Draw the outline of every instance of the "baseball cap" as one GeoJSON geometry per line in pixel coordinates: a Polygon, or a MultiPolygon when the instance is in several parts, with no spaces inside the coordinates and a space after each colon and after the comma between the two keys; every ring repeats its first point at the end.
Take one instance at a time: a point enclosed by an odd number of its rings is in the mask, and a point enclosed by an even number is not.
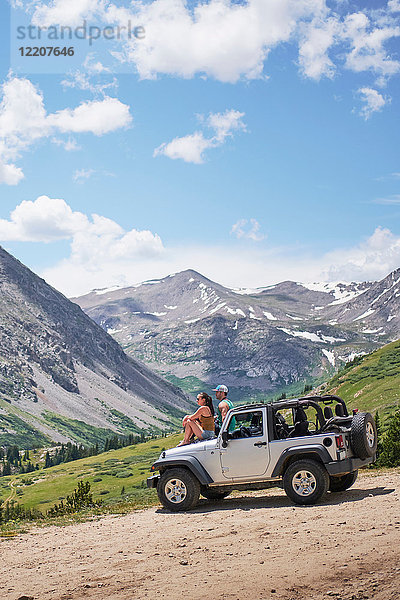
{"type": "Polygon", "coordinates": [[[224,385],[219,385],[214,389],[211,391],[220,391],[226,393],[228,393],[228,387],[224,385]]]}

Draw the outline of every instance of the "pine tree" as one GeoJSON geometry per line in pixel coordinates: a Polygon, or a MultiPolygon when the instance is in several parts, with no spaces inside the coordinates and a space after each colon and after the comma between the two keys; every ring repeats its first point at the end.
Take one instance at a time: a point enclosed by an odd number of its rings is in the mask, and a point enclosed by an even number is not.
{"type": "Polygon", "coordinates": [[[382,451],[379,462],[381,466],[392,467],[400,466],[400,409],[390,416],[386,435],[383,441],[382,447],[382,451]]]}
{"type": "Polygon", "coordinates": [[[45,461],[45,467],[43,468],[48,468],[52,466],[53,466],[53,464],[52,460],[48,451],[46,452],[45,461]]]}

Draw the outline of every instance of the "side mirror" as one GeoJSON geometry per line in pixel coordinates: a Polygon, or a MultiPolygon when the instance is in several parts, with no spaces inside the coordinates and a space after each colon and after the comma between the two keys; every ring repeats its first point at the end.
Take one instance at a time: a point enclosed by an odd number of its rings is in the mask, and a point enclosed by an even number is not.
{"type": "Polygon", "coordinates": [[[225,448],[227,447],[228,443],[228,431],[226,430],[222,432],[222,447],[225,448]]]}

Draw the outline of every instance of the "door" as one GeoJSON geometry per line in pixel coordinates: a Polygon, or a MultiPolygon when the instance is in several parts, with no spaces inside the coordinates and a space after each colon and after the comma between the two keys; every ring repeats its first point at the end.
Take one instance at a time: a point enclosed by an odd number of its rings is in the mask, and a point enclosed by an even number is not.
{"type": "MultiPolygon", "coordinates": [[[[236,429],[232,432],[230,432],[226,448],[220,448],[220,458],[223,477],[226,479],[249,479],[263,475],[266,471],[269,463],[269,451],[266,422],[266,414],[265,409],[256,409],[252,410],[244,410],[241,412],[235,412],[234,416],[236,420],[236,429]]],[[[229,421],[224,428],[224,430],[229,430],[229,421]]]]}

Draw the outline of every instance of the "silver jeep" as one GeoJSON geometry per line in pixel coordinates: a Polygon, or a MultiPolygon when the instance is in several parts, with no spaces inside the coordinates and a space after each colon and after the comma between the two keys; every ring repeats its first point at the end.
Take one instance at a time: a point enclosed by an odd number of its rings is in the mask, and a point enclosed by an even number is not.
{"type": "Polygon", "coordinates": [[[344,491],[355,482],[359,468],[372,463],[375,459],[377,444],[377,432],[373,417],[368,413],[355,411],[350,416],[344,401],[336,395],[305,397],[263,404],[249,404],[233,408],[228,412],[218,436],[213,440],[196,442],[164,451],[150,469],[159,471],[147,480],[148,487],[156,487],[159,498],[164,507],[173,511],[189,510],[197,504],[200,495],[213,500],[223,499],[234,490],[258,490],[273,487],[283,487],[288,497],[297,504],[315,504],[327,491],[336,492],[344,491]],[[236,421],[235,431],[229,431],[233,416],[236,421]]]}

